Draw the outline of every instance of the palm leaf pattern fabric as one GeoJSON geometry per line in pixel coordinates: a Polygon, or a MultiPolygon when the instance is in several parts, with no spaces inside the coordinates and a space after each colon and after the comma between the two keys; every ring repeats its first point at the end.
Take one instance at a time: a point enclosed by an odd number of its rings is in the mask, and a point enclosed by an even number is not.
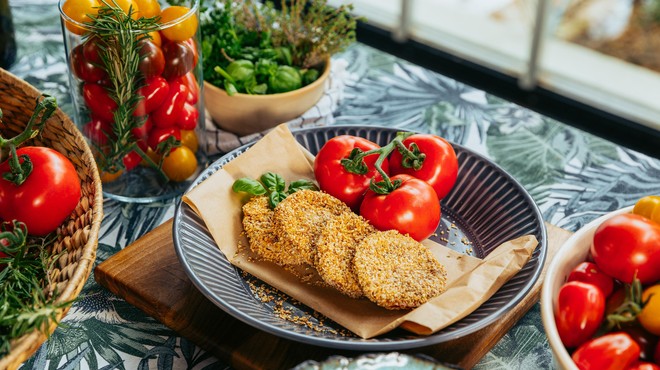
{"type": "MultiPolygon", "coordinates": [[[[573,232],[604,213],[633,204],[641,196],[660,193],[660,161],[614,144],[487,93],[361,44],[356,44],[336,57],[347,61],[346,81],[334,124],[387,126],[436,134],[481,153],[506,170],[524,186],[539,206],[546,221],[573,232]]],[[[99,285],[91,277],[60,327],[29,361],[24,364],[23,369],[221,369],[230,368],[228,364],[215,358],[99,285]]],[[[19,48],[17,61],[10,71],[44,92],[54,95],[65,112],[71,113],[66,62],[56,0],[32,0],[11,3],[19,48]]],[[[476,369],[546,368],[552,366],[552,358],[542,325],[538,303],[477,365],[476,369]]],[[[97,260],[97,265],[173,215],[175,200],[160,204],[138,205],[106,200],[97,260]]]]}

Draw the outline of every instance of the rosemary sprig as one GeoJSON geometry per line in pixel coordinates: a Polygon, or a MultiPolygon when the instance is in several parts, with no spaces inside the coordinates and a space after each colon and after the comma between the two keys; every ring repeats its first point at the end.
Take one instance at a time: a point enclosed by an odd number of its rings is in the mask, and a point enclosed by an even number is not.
{"type": "Polygon", "coordinates": [[[167,182],[167,178],[159,165],[152,161],[137,144],[132,134],[131,129],[141,126],[146,118],[134,116],[135,108],[142,98],[138,93],[138,89],[144,85],[143,77],[139,71],[141,40],[150,38],[149,33],[158,29],[158,17],[133,19],[134,9],[130,8],[126,14],[113,0],[102,0],[103,5],[99,9],[97,15],[92,17],[90,25],[93,32],[88,33],[88,37],[94,35],[99,45],[101,62],[108,74],[110,86],[108,88],[109,95],[117,104],[117,108],[114,112],[114,122],[113,126],[114,140],[111,140],[109,151],[103,154],[99,164],[101,170],[111,173],[115,173],[124,169],[123,158],[132,151],[136,151],[152,168],[156,169],[163,180],[167,182]]]}
{"type": "Polygon", "coordinates": [[[48,275],[48,271],[57,260],[59,255],[51,256],[46,246],[52,243],[52,237],[29,237],[25,224],[15,221],[0,223],[0,251],[2,256],[0,260],[0,357],[4,356],[11,350],[11,341],[34,330],[42,330],[46,335],[50,323],[54,322],[60,310],[71,304],[71,301],[55,303],[57,292],[51,292],[45,289],[53,283],[48,275]]]}

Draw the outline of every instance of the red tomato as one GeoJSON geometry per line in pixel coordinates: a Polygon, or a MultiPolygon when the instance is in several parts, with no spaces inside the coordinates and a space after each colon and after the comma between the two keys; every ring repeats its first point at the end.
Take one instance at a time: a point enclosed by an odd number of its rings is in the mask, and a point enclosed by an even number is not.
{"type": "Polygon", "coordinates": [[[162,76],[168,79],[167,80],[181,77],[191,71],[195,64],[194,61],[194,55],[193,51],[189,45],[185,43],[174,42],[170,42],[163,45],[163,52],[165,59],[165,69],[162,76]]]}
{"type": "Polygon", "coordinates": [[[555,319],[558,332],[563,344],[569,348],[574,348],[585,342],[593,336],[603,320],[605,309],[605,298],[601,290],[594,285],[576,281],[564,283],[560,289],[555,310],[555,319]]]}
{"type": "MultiPolygon", "coordinates": [[[[24,182],[18,186],[0,176],[0,219],[9,220],[17,220],[25,223],[31,235],[43,236],[55,231],[77,206],[81,196],[81,187],[79,178],[74,166],[65,156],[51,148],[41,147],[22,147],[17,150],[20,162],[24,162],[23,155],[29,157],[33,165],[33,169],[24,182]]],[[[10,171],[9,163],[6,161],[0,165],[0,173],[5,173],[10,171]]]]}
{"type": "Polygon", "coordinates": [[[199,117],[199,113],[196,107],[186,102],[184,102],[183,108],[179,117],[177,121],[177,125],[180,129],[185,130],[194,130],[197,124],[199,117]]]}
{"type": "Polygon", "coordinates": [[[193,68],[197,65],[199,57],[198,48],[194,38],[190,38],[182,42],[186,44],[190,47],[193,52],[193,68]]]}
{"type": "Polygon", "coordinates": [[[629,324],[624,325],[621,327],[621,331],[626,333],[639,345],[640,349],[640,358],[647,360],[652,360],[653,355],[655,347],[658,341],[657,337],[647,331],[637,323],[633,321],[629,324]]]}
{"type": "MultiPolygon", "coordinates": [[[[368,188],[371,179],[379,175],[375,168],[374,164],[378,157],[377,154],[364,157],[367,173],[361,174],[350,172],[341,164],[343,159],[348,158],[352,150],[356,148],[364,152],[380,148],[377,144],[364,138],[348,135],[341,135],[332,138],[325,143],[316,155],[314,163],[314,171],[315,177],[319,184],[320,189],[341,200],[355,211],[357,211],[368,188]]],[[[382,167],[385,173],[389,173],[388,161],[384,160],[382,167]]]]}
{"type": "Polygon", "coordinates": [[[85,83],[83,86],[83,97],[87,106],[94,115],[103,120],[110,122],[114,122],[114,118],[113,111],[117,108],[117,104],[109,95],[107,90],[99,84],[93,83],[85,83]]]}
{"type": "Polygon", "coordinates": [[[142,157],[134,150],[125,155],[122,160],[125,167],[127,171],[129,171],[133,169],[139,165],[142,160],[142,157]]]}
{"type": "Polygon", "coordinates": [[[627,213],[613,216],[602,223],[595,232],[591,251],[594,261],[603,272],[625,283],[630,283],[635,275],[644,284],[653,283],[660,280],[660,224],[654,222],[639,215],[627,213]]]}
{"type": "Polygon", "coordinates": [[[602,272],[595,263],[589,262],[582,262],[571,271],[568,277],[567,281],[579,281],[592,284],[598,287],[603,293],[606,298],[611,294],[614,288],[614,281],[610,276],[602,272]]]}
{"type": "Polygon", "coordinates": [[[82,44],[75,47],[72,51],[70,61],[74,75],[84,82],[91,82],[93,83],[105,79],[107,75],[106,71],[98,65],[86,59],[83,55],[83,47],[82,44]]]}
{"type": "Polygon", "coordinates": [[[82,128],[84,135],[97,145],[102,146],[108,143],[108,138],[113,136],[112,125],[108,122],[100,119],[96,117],[92,116],[90,122],[86,123],[82,128]]]}
{"type": "Polygon", "coordinates": [[[391,181],[401,181],[400,186],[388,194],[378,194],[371,190],[367,191],[360,207],[360,214],[379,230],[389,230],[394,229],[403,234],[407,234],[415,240],[420,241],[427,238],[434,233],[439,224],[441,216],[440,203],[434,190],[428,183],[408,175],[402,174],[391,177],[391,181]]]}
{"type": "Polygon", "coordinates": [[[625,370],[660,370],[660,366],[657,365],[649,362],[648,362],[639,361],[634,363],[625,370]]]}
{"type": "Polygon", "coordinates": [[[160,47],[159,47],[153,42],[147,39],[140,41],[141,44],[139,52],[140,55],[139,68],[145,78],[148,79],[162,74],[165,68],[165,62],[164,55],[160,47]]]}
{"type": "Polygon", "coordinates": [[[155,127],[163,128],[175,126],[176,122],[181,115],[188,93],[186,86],[176,81],[172,81],[169,86],[169,91],[162,104],[157,109],[152,112],[151,117],[155,127]]]}
{"type": "Polygon", "coordinates": [[[655,349],[653,353],[653,360],[655,363],[660,365],[660,342],[659,340],[655,347],[655,349]]]}
{"type": "Polygon", "coordinates": [[[189,90],[189,94],[187,99],[187,103],[194,105],[196,104],[199,98],[199,88],[196,77],[193,72],[188,72],[187,74],[180,78],[180,82],[186,85],[189,90]]]}
{"type": "Polygon", "coordinates": [[[176,127],[159,128],[155,127],[157,128],[152,129],[147,140],[148,146],[157,153],[159,144],[167,140],[171,137],[174,137],[177,141],[181,141],[181,130],[176,127]]]}
{"type": "Polygon", "coordinates": [[[599,370],[614,370],[625,369],[639,359],[640,349],[637,343],[627,334],[618,332],[607,334],[589,341],[583,344],[572,354],[572,358],[579,369],[584,370],[590,369],[599,370]]]}
{"type": "Polygon", "coordinates": [[[143,97],[136,108],[134,115],[137,116],[142,116],[151,113],[163,103],[168,95],[170,87],[167,81],[163,77],[157,76],[150,79],[146,80],[145,85],[138,90],[138,93],[143,97]]]}
{"type": "Polygon", "coordinates": [[[100,65],[102,63],[102,59],[99,52],[100,51],[99,44],[100,40],[98,36],[92,36],[87,39],[83,44],[83,54],[84,58],[90,62],[100,65]]]}
{"type": "Polygon", "coordinates": [[[131,132],[136,140],[141,140],[145,141],[148,139],[149,133],[151,130],[153,125],[150,117],[147,117],[145,121],[143,122],[141,126],[131,129],[131,132]]]}
{"type": "Polygon", "coordinates": [[[393,175],[404,173],[426,181],[433,187],[437,194],[439,199],[443,199],[451,190],[456,182],[458,171],[458,164],[455,152],[450,143],[438,136],[430,134],[413,134],[402,141],[405,147],[414,152],[422,152],[425,156],[418,169],[416,169],[410,164],[403,160],[403,156],[399,150],[394,150],[390,157],[390,170],[393,175]],[[411,146],[414,144],[420,149],[414,151],[411,146]]]}

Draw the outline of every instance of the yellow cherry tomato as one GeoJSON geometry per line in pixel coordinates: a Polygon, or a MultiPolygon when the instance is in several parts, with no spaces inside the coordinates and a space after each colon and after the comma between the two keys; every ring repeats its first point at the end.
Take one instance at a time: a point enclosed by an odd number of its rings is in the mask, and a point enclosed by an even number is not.
{"type": "Polygon", "coordinates": [[[660,224],[660,196],[656,195],[649,195],[651,196],[646,196],[638,200],[633,208],[633,213],[637,214],[656,222],[660,224]]]}
{"type": "Polygon", "coordinates": [[[644,290],[642,294],[642,302],[648,301],[641,312],[638,314],[637,318],[640,324],[649,332],[655,335],[660,335],[660,283],[649,287],[644,290]]]}
{"type": "Polygon", "coordinates": [[[197,152],[199,145],[197,136],[194,130],[181,130],[181,144],[184,146],[188,147],[193,152],[197,152]]]}
{"type": "Polygon", "coordinates": [[[180,146],[169,153],[163,160],[162,169],[168,178],[172,181],[180,182],[192,176],[196,171],[198,163],[194,153],[191,149],[185,146],[180,146]]]}
{"type": "Polygon", "coordinates": [[[118,7],[123,10],[124,14],[129,14],[129,11],[131,11],[131,19],[137,19],[138,17],[139,9],[138,5],[135,0],[105,0],[109,7],[118,7]]]}
{"type": "MultiPolygon", "coordinates": [[[[94,15],[98,14],[98,8],[100,4],[98,0],[66,0],[62,5],[62,11],[72,20],[79,23],[86,23],[91,21],[90,15],[94,15]]],[[[79,35],[82,35],[88,31],[85,27],[80,26],[69,21],[65,21],[65,25],[69,31],[79,35]]]]}
{"type": "Polygon", "coordinates": [[[105,171],[100,171],[99,173],[102,183],[107,183],[112,182],[116,180],[123,174],[123,170],[121,170],[114,173],[112,173],[105,171]]]}
{"type": "Polygon", "coordinates": [[[150,18],[155,17],[160,15],[161,9],[160,5],[157,0],[135,0],[139,9],[138,14],[138,18],[142,17],[146,18],[150,18]]]}
{"type": "Polygon", "coordinates": [[[175,22],[175,24],[161,30],[162,35],[170,41],[179,42],[187,40],[194,36],[197,31],[198,25],[198,20],[196,14],[190,14],[187,18],[183,18],[190,10],[190,8],[182,6],[171,6],[162,10],[160,23],[165,24],[169,22],[175,22]]]}

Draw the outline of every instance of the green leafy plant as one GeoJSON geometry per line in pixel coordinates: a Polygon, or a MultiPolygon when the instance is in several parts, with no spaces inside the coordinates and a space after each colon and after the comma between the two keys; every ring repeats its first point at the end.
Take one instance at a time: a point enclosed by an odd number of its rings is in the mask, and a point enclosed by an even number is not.
{"type": "Polygon", "coordinates": [[[269,204],[272,210],[283,200],[289,195],[297,191],[305,189],[310,190],[318,190],[318,188],[311,180],[302,179],[291,182],[288,187],[281,175],[270,172],[266,172],[257,180],[245,177],[235,181],[231,189],[237,193],[246,193],[252,196],[266,195],[269,199],[269,204]]]}
{"type": "Polygon", "coordinates": [[[302,0],[282,1],[278,10],[271,1],[262,4],[249,0],[240,2],[224,1],[204,12],[201,25],[205,80],[214,85],[224,88],[230,96],[236,93],[259,94],[281,93],[298,89],[317,80],[326,60],[332,55],[342,50],[355,41],[355,31],[357,20],[351,16],[352,5],[345,5],[335,8],[328,6],[325,0],[302,0]]]}

